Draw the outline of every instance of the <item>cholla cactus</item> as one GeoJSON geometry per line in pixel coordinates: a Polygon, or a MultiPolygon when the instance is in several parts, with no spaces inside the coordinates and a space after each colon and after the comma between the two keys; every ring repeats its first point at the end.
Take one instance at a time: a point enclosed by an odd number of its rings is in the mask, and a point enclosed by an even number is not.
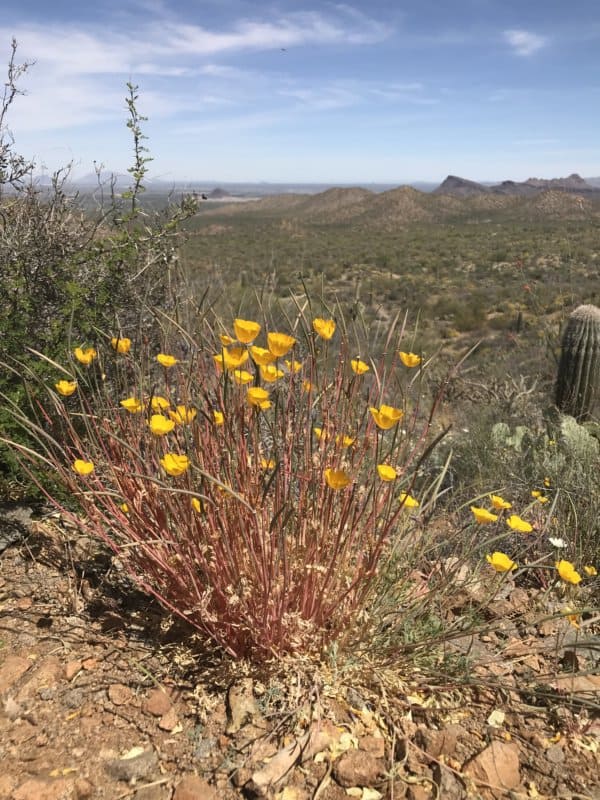
{"type": "Polygon", "coordinates": [[[600,402],[600,309],[593,305],[582,305],[575,309],[570,316],[563,336],[556,388],[556,404],[560,411],[582,421],[591,420],[600,402]]]}

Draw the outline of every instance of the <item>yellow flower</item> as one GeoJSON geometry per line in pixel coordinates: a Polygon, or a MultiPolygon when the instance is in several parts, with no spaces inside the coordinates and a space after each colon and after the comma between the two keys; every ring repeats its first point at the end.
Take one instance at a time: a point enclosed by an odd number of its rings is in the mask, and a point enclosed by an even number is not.
{"type": "Polygon", "coordinates": [[[264,381],[269,383],[274,382],[285,376],[284,373],[281,369],[277,369],[275,365],[271,364],[266,366],[260,366],[260,374],[264,381]]]}
{"type": "Polygon", "coordinates": [[[559,574],[560,578],[566,582],[576,585],[580,583],[582,579],[580,574],[575,569],[574,565],[570,562],[565,560],[556,562],[556,568],[559,574]]]}
{"type": "Polygon", "coordinates": [[[490,523],[498,520],[498,516],[483,508],[482,507],[470,506],[470,509],[474,516],[477,523],[482,524],[490,523]]]}
{"type": "Polygon", "coordinates": [[[415,498],[405,492],[402,492],[399,497],[399,502],[406,508],[415,508],[419,506],[419,501],[415,498]]]}
{"type": "Polygon", "coordinates": [[[377,426],[384,430],[392,429],[402,418],[404,412],[399,409],[383,404],[379,409],[372,407],[369,409],[377,426]]]}
{"type": "Polygon", "coordinates": [[[596,568],[592,565],[587,565],[583,567],[584,572],[590,577],[593,577],[598,575],[596,568]]]}
{"type": "Polygon", "coordinates": [[[131,347],[131,342],[130,338],[125,337],[119,338],[114,336],[111,340],[111,345],[115,351],[121,354],[127,354],[131,347]]]}
{"type": "Polygon", "coordinates": [[[277,358],[285,356],[289,352],[296,342],[295,338],[289,335],[282,333],[272,332],[267,335],[268,343],[268,347],[271,353],[277,358]]]}
{"type": "Polygon", "coordinates": [[[310,392],[313,386],[310,380],[306,379],[305,378],[302,382],[302,388],[304,392],[310,392]]]}
{"type": "Polygon", "coordinates": [[[203,509],[202,503],[201,502],[199,498],[193,497],[191,499],[191,506],[196,513],[201,513],[203,509]]]}
{"type": "Polygon", "coordinates": [[[344,447],[350,447],[355,443],[356,439],[347,435],[338,434],[335,440],[337,445],[341,445],[344,447]]]}
{"type": "Polygon", "coordinates": [[[399,356],[402,362],[406,367],[411,368],[417,367],[421,362],[421,357],[418,355],[411,352],[410,353],[400,351],[399,356]]]}
{"type": "Polygon", "coordinates": [[[164,457],[159,460],[164,470],[170,475],[176,477],[184,473],[190,466],[190,462],[187,456],[174,453],[167,453],[164,457]]]}
{"type": "Polygon", "coordinates": [[[365,373],[371,369],[368,364],[358,358],[356,359],[352,359],[350,363],[352,369],[355,374],[361,375],[365,373]]]}
{"type": "Polygon", "coordinates": [[[247,398],[249,403],[262,409],[270,407],[269,393],[268,391],[260,387],[251,387],[247,393],[247,398]],[[264,405],[268,403],[269,405],[264,405]]]}
{"type": "Polygon", "coordinates": [[[97,357],[97,352],[95,348],[91,347],[84,349],[80,347],[74,348],[74,354],[77,360],[84,365],[88,365],[97,357]]]}
{"type": "Polygon", "coordinates": [[[227,347],[228,346],[234,343],[236,340],[230,336],[226,334],[220,334],[219,338],[222,344],[227,347]]]}
{"type": "Polygon", "coordinates": [[[499,551],[495,551],[490,555],[486,555],[486,559],[497,572],[508,572],[516,569],[518,565],[505,554],[499,551]]]}
{"type": "Polygon", "coordinates": [[[119,507],[123,513],[128,514],[129,512],[129,507],[127,503],[126,502],[122,502],[119,507]]]}
{"type": "Polygon", "coordinates": [[[312,323],[314,331],[322,338],[329,341],[334,335],[336,328],[335,320],[329,319],[315,318],[312,323]]]}
{"type": "Polygon", "coordinates": [[[214,424],[218,426],[222,426],[224,423],[224,416],[223,412],[217,410],[213,410],[213,416],[214,424]]]}
{"type": "Polygon", "coordinates": [[[153,414],[150,419],[149,426],[152,433],[157,436],[161,436],[167,434],[173,430],[175,426],[175,422],[161,414],[153,414]]]}
{"type": "Polygon", "coordinates": [[[541,503],[547,503],[549,500],[549,498],[544,496],[541,491],[537,490],[532,490],[531,492],[531,496],[541,503]]]}
{"type": "Polygon", "coordinates": [[[501,510],[506,509],[510,509],[513,505],[509,502],[504,500],[502,497],[492,494],[490,497],[492,506],[496,509],[501,510]]]}
{"type": "Polygon", "coordinates": [[[270,470],[275,468],[276,464],[275,460],[273,459],[269,459],[261,458],[260,461],[261,468],[264,470],[270,470]]]}
{"type": "Polygon", "coordinates": [[[172,367],[180,361],[173,356],[168,354],[160,353],[156,357],[156,361],[161,365],[166,368],[172,367]]]}
{"type": "Polygon", "coordinates": [[[142,412],[144,407],[142,402],[138,399],[133,396],[120,401],[120,405],[126,410],[131,413],[138,413],[142,412]]]}
{"type": "Polygon", "coordinates": [[[221,355],[222,357],[222,362],[227,370],[232,370],[240,368],[248,359],[248,353],[246,349],[242,347],[231,347],[227,348],[224,348],[221,355]]]}
{"type": "Polygon", "coordinates": [[[61,395],[67,397],[71,395],[76,391],[77,387],[77,381],[59,380],[55,385],[57,392],[61,395]]]}
{"type": "Polygon", "coordinates": [[[324,469],[324,473],[325,481],[330,488],[334,490],[339,490],[348,486],[351,480],[347,473],[343,470],[324,469]]]}
{"type": "Polygon", "coordinates": [[[169,415],[171,419],[175,424],[180,425],[193,422],[197,415],[196,409],[182,405],[178,405],[175,411],[169,411],[169,415]]]}
{"type": "Polygon", "coordinates": [[[261,326],[259,323],[242,319],[235,319],[233,324],[235,333],[239,341],[245,344],[249,344],[256,339],[260,332],[261,326]]]}
{"type": "Polygon", "coordinates": [[[233,370],[233,375],[235,382],[239,385],[244,385],[250,383],[253,379],[253,375],[247,371],[242,369],[233,370]]]}
{"type": "Polygon", "coordinates": [[[533,528],[531,524],[521,518],[517,515],[511,515],[506,521],[508,526],[512,529],[518,532],[523,533],[529,533],[533,531],[533,528]]]}
{"type": "Polygon", "coordinates": [[[550,478],[549,477],[545,477],[543,480],[544,485],[546,488],[550,488],[551,484],[550,478]]]}
{"type": "Polygon", "coordinates": [[[324,432],[321,427],[316,426],[312,428],[315,435],[319,441],[322,439],[325,441],[327,440],[328,436],[327,432],[324,432]]]}
{"type": "Polygon", "coordinates": [[[94,471],[94,466],[93,462],[80,459],[76,459],[72,465],[72,470],[82,476],[86,476],[90,474],[94,471]]]}
{"type": "Polygon", "coordinates": [[[302,369],[302,363],[298,361],[294,360],[285,360],[285,364],[287,367],[290,373],[294,374],[298,372],[302,369]]]}
{"type": "Polygon", "coordinates": [[[572,626],[579,630],[580,627],[579,621],[580,619],[580,614],[575,613],[570,607],[565,607],[562,611],[562,613],[566,618],[572,626]]]}
{"type": "Polygon", "coordinates": [[[162,396],[154,395],[151,400],[151,409],[154,411],[160,411],[168,409],[170,407],[170,403],[167,399],[162,396]]]}
{"type": "Polygon", "coordinates": [[[388,465],[382,464],[377,465],[377,470],[380,478],[384,481],[392,481],[396,479],[397,475],[396,470],[392,467],[388,465]]]}
{"type": "Polygon", "coordinates": [[[276,359],[275,355],[265,348],[254,345],[250,347],[250,354],[255,363],[260,366],[266,366],[273,363],[276,359]]]}

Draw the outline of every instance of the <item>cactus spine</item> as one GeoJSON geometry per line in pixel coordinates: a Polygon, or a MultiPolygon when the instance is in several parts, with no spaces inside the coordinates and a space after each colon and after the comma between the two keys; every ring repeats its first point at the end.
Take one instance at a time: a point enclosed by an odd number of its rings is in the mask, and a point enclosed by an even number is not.
{"type": "Polygon", "coordinates": [[[570,316],[562,339],[560,359],[556,387],[556,405],[561,412],[572,416],[581,421],[591,420],[600,400],[600,309],[593,305],[582,305],[575,309],[570,316]]]}

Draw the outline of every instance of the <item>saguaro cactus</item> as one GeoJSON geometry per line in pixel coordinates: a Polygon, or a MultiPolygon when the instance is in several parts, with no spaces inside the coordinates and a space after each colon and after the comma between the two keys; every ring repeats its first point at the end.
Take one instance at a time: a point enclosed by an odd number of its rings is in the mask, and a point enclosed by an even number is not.
{"type": "Polygon", "coordinates": [[[600,309],[593,305],[582,305],[575,309],[570,316],[562,339],[561,352],[556,387],[556,405],[561,412],[571,415],[581,422],[592,419],[595,411],[600,411],[600,309]]]}

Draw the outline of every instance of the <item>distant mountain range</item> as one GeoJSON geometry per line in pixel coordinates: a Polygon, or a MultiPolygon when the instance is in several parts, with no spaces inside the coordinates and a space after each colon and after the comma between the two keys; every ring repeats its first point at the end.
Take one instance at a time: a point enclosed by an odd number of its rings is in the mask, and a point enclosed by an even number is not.
{"type": "Polygon", "coordinates": [[[530,197],[546,191],[560,191],[579,194],[583,196],[587,194],[600,191],[600,180],[596,179],[586,180],[574,173],[565,178],[546,179],[532,178],[522,182],[508,180],[493,185],[479,183],[452,175],[448,176],[434,191],[435,194],[444,194],[459,197],[469,197],[484,194],[494,194],[530,197]],[[598,184],[593,183],[597,180],[598,184]]]}

